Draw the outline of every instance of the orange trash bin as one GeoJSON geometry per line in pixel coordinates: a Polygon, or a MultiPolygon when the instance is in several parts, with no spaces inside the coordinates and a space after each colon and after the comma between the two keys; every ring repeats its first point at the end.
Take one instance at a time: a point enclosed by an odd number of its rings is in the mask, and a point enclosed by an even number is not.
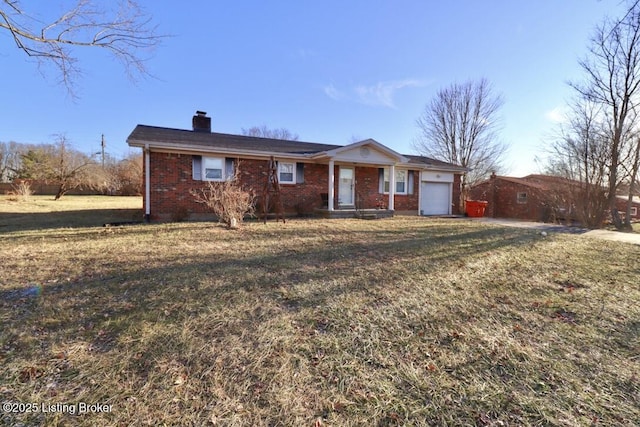
{"type": "Polygon", "coordinates": [[[483,217],[488,203],[487,201],[467,200],[466,203],[466,212],[468,217],[483,217]]]}

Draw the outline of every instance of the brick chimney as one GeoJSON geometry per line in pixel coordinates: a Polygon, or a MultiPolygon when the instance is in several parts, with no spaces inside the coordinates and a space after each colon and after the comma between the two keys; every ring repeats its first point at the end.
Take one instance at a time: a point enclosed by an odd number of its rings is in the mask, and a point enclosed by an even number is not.
{"type": "Polygon", "coordinates": [[[193,117],[192,121],[193,131],[196,132],[206,132],[211,133],[211,118],[206,116],[207,113],[203,111],[196,111],[196,113],[193,117]]]}

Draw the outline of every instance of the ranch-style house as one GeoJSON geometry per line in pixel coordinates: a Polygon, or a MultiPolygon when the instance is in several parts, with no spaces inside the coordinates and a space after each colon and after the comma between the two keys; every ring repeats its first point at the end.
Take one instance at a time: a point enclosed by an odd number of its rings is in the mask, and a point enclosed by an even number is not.
{"type": "Polygon", "coordinates": [[[388,214],[437,215],[459,214],[460,178],[465,169],[456,165],[421,156],[401,154],[371,138],[344,146],[327,144],[273,139],[211,132],[211,118],[199,110],[192,120],[192,131],[143,125],[137,125],[127,140],[128,146],[143,148],[144,187],[143,200],[145,219],[153,221],[170,220],[178,215],[192,219],[207,217],[207,212],[204,206],[195,202],[189,190],[200,188],[208,181],[223,181],[236,172],[241,185],[255,193],[260,204],[260,195],[267,181],[269,160],[273,157],[276,162],[283,208],[287,215],[322,215],[328,217],[353,217],[364,211],[383,211],[388,214]]]}

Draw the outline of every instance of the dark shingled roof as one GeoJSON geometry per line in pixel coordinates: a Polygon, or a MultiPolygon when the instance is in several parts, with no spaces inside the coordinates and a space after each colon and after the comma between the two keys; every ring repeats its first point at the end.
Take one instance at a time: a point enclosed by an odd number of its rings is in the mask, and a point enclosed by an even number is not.
{"type": "MultiPolygon", "coordinates": [[[[169,144],[177,146],[199,146],[232,150],[255,151],[296,154],[300,155],[317,153],[343,147],[338,145],[285,140],[238,135],[210,132],[203,132],[142,125],[137,125],[127,139],[128,144],[139,145],[145,142],[153,142],[169,144]]],[[[449,167],[460,168],[459,166],[427,157],[414,155],[404,155],[412,163],[438,167],[449,167]]]]}
{"type": "Polygon", "coordinates": [[[444,166],[449,167],[453,166],[460,167],[454,164],[442,161],[428,157],[424,156],[412,155],[403,155],[410,160],[411,163],[420,163],[432,166],[444,166]]]}
{"type": "Polygon", "coordinates": [[[210,132],[200,132],[143,125],[137,125],[133,132],[129,136],[127,141],[149,141],[179,145],[198,145],[226,149],[250,150],[297,154],[310,154],[342,147],[338,145],[323,144],[275,139],[210,132]]]}

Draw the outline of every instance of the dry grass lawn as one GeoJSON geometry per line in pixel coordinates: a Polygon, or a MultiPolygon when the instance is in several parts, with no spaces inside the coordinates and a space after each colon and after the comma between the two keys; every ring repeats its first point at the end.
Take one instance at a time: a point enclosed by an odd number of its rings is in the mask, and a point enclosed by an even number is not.
{"type": "Polygon", "coordinates": [[[28,201],[22,201],[18,198],[0,195],[0,234],[13,231],[38,230],[53,228],[69,227],[73,228],[97,226],[110,222],[142,221],[142,197],[105,196],[85,196],[67,195],[56,201],[53,196],[46,196],[40,195],[30,196],[28,201]]]}
{"type": "MultiPolygon", "coordinates": [[[[466,425],[470,426],[531,425],[636,425],[640,412],[640,247],[562,234],[539,235],[535,231],[491,226],[468,221],[403,218],[383,220],[293,220],[286,223],[250,223],[241,231],[228,231],[212,223],[177,223],[105,228],[82,226],[60,228],[36,214],[38,228],[26,212],[21,229],[15,217],[0,232],[0,401],[37,405],[9,408],[33,410],[29,413],[0,412],[0,425],[86,426],[207,425],[218,426],[327,426],[466,425]],[[110,412],[77,414],[49,411],[59,405],[80,403],[112,405],[110,412]]],[[[7,222],[6,205],[1,205],[0,223],[7,222]]],[[[102,223],[93,211],[91,221],[102,223]]]]}

